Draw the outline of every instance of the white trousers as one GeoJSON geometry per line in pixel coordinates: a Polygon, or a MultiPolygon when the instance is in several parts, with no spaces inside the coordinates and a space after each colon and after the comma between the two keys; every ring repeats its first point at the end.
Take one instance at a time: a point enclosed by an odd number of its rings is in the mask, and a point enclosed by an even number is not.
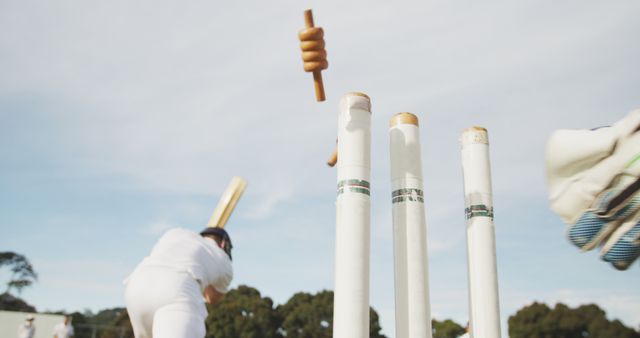
{"type": "Polygon", "coordinates": [[[207,313],[199,285],[187,272],[182,272],[168,267],[158,266],[138,266],[126,282],[125,301],[136,338],[204,338],[206,333],[205,324],[207,313]]]}

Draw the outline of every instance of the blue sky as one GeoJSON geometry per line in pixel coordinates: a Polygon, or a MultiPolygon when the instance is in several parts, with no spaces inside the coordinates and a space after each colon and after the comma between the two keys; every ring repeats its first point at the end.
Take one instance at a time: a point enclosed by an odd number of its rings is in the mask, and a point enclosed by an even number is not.
{"type": "Polygon", "coordinates": [[[507,317],[531,302],[596,303],[631,327],[640,326],[639,265],[620,273],[599,260],[596,252],[581,254],[566,241],[564,224],[548,208],[544,172],[544,146],[549,134],[557,128],[588,128],[611,124],[639,106],[640,68],[637,64],[640,4],[635,1],[440,1],[417,2],[351,1],[246,1],[227,4],[207,1],[0,1],[0,172],[0,249],[25,253],[40,274],[40,281],[21,295],[40,310],[95,310],[124,305],[121,282],[167,228],[178,226],[198,230],[204,226],[231,176],[240,175],[250,183],[228,225],[234,242],[235,285],[249,284],[281,304],[297,291],[315,292],[333,288],[336,172],[323,164],[334,147],[338,99],[348,91],[365,91],[372,99],[371,305],[379,312],[384,333],[394,337],[388,119],[397,112],[411,111],[420,117],[427,216],[432,313],[436,318],[467,322],[466,258],[459,133],[473,124],[486,127],[490,134],[501,311],[505,333],[507,317]],[[302,11],[313,7],[317,25],[324,27],[330,68],[323,73],[328,101],[315,103],[311,75],[303,72],[296,33],[304,24],[302,11]]]}

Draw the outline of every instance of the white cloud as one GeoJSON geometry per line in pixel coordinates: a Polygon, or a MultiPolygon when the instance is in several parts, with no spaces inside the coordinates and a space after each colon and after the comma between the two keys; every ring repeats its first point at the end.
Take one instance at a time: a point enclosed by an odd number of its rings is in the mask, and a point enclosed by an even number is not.
{"type": "Polygon", "coordinates": [[[173,228],[178,227],[178,226],[169,222],[165,220],[161,220],[156,222],[155,222],[144,227],[143,232],[148,235],[152,235],[152,236],[156,237],[162,234],[167,230],[173,228]]]}
{"type": "Polygon", "coordinates": [[[278,181],[273,181],[269,182],[261,181],[256,182],[257,187],[252,187],[252,189],[257,189],[258,192],[262,192],[261,196],[256,204],[248,208],[249,209],[246,216],[247,219],[256,220],[264,219],[271,215],[281,202],[289,201],[294,195],[294,189],[291,182],[279,176],[278,181]]]}

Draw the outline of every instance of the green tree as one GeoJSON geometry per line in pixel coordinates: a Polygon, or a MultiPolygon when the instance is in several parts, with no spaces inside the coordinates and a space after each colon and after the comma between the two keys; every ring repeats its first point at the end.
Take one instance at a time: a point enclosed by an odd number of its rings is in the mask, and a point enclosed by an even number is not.
{"type": "MultiPolygon", "coordinates": [[[[207,338],[235,338],[239,337],[248,338],[332,338],[333,312],[333,291],[322,291],[314,295],[301,292],[294,295],[284,304],[275,308],[271,299],[267,297],[262,297],[258,290],[248,286],[241,285],[236,289],[231,290],[219,303],[208,307],[209,315],[206,321],[207,327],[207,338]]],[[[374,310],[370,308],[370,338],[386,338],[381,333],[378,315],[374,310]]]]}
{"type": "Polygon", "coordinates": [[[443,321],[439,321],[433,318],[432,322],[433,338],[456,338],[465,333],[465,328],[457,323],[449,319],[443,321]]]}
{"type": "Polygon", "coordinates": [[[280,305],[275,309],[282,320],[281,327],[287,338],[312,338],[331,337],[333,321],[332,315],[333,311],[333,293],[329,291],[322,291],[314,295],[307,293],[301,292],[294,294],[284,305],[280,305]]]}
{"type": "MultiPolygon", "coordinates": [[[[92,324],[101,325],[114,325],[115,321],[122,317],[123,313],[127,312],[125,308],[113,308],[109,309],[105,309],[100,311],[94,315],[88,317],[88,323],[92,324]]],[[[126,317],[128,318],[128,314],[126,317]]]]}
{"type": "Polygon", "coordinates": [[[0,310],[10,311],[29,312],[36,312],[36,308],[33,306],[27,303],[23,300],[8,293],[0,294],[0,310]]]}
{"type": "MultiPolygon", "coordinates": [[[[77,311],[70,314],[75,331],[74,338],[133,338],[133,331],[126,308],[112,308],[102,310],[95,314],[91,311],[87,309],[82,313],[77,311]]],[[[64,311],[52,312],[55,314],[64,314],[64,311]]]]}
{"type": "Polygon", "coordinates": [[[0,267],[8,265],[12,275],[7,283],[7,288],[5,292],[9,293],[12,288],[17,290],[19,294],[24,287],[30,286],[33,282],[37,280],[37,274],[31,264],[25,256],[12,252],[0,252],[0,267]]]}
{"type": "MultiPolygon", "coordinates": [[[[332,338],[333,316],[333,303],[334,295],[332,291],[322,291],[314,295],[302,292],[294,294],[286,304],[278,306],[276,310],[278,317],[282,319],[281,332],[285,334],[287,338],[332,338]]],[[[383,338],[386,337],[380,333],[381,329],[378,315],[374,309],[370,307],[370,337],[375,338],[383,338]]]]}
{"type": "Polygon", "coordinates": [[[634,330],[625,326],[617,320],[609,321],[606,317],[606,313],[595,304],[584,305],[574,309],[559,303],[552,309],[545,304],[536,302],[519,310],[515,315],[509,317],[509,337],[514,338],[604,338],[608,337],[625,338],[640,338],[640,334],[634,330]]]}
{"type": "Polygon", "coordinates": [[[123,308],[110,309],[109,311],[116,316],[109,323],[110,329],[104,330],[100,336],[100,338],[107,338],[134,337],[133,332],[132,326],[130,320],[127,310],[123,308]]]}
{"type": "Polygon", "coordinates": [[[88,322],[93,315],[91,311],[87,310],[83,313],[77,311],[68,315],[71,317],[71,321],[75,331],[74,338],[92,338],[92,333],[91,329],[87,327],[88,322]]]}
{"type": "Polygon", "coordinates": [[[81,325],[89,323],[87,318],[92,316],[92,314],[90,311],[86,311],[83,313],[77,311],[70,314],[69,315],[74,326],[79,324],[81,325]]]}
{"type": "Polygon", "coordinates": [[[381,333],[382,328],[381,327],[379,323],[379,316],[375,310],[374,310],[371,306],[369,310],[370,314],[369,316],[370,320],[370,325],[369,329],[370,333],[370,338],[386,338],[386,336],[381,333]]]}
{"type": "Polygon", "coordinates": [[[545,304],[534,302],[534,303],[521,309],[514,315],[509,317],[508,324],[510,337],[515,338],[519,337],[542,338],[544,337],[544,330],[542,322],[552,310],[545,304]]]}
{"type": "Polygon", "coordinates": [[[273,307],[273,303],[270,298],[261,296],[259,291],[249,286],[242,285],[237,288],[229,291],[220,302],[212,306],[208,306],[209,314],[206,321],[207,329],[207,338],[235,338],[239,337],[248,338],[273,338],[282,337],[278,330],[280,321],[273,307]]]}

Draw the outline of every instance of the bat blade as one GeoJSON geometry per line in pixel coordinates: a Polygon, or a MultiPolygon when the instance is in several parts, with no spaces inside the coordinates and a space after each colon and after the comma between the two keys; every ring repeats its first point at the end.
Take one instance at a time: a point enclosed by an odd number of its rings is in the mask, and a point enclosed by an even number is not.
{"type": "Polygon", "coordinates": [[[247,186],[247,182],[243,179],[235,175],[232,179],[221,197],[207,225],[209,227],[217,227],[224,228],[239,199],[247,186]]]}

